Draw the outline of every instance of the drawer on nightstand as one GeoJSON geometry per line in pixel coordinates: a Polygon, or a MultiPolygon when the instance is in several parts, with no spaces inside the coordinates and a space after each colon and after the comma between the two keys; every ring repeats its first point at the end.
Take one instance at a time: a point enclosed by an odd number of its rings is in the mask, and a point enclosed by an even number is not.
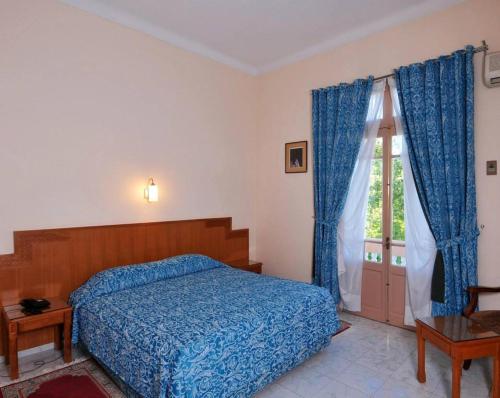
{"type": "Polygon", "coordinates": [[[43,315],[37,315],[30,318],[29,316],[18,321],[18,332],[25,332],[64,323],[64,312],[60,312],[53,312],[47,313],[43,315]]]}

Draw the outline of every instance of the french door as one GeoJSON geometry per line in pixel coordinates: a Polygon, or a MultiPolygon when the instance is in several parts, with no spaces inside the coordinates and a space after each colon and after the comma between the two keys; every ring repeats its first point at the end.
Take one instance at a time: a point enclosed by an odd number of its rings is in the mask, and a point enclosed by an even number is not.
{"type": "Polygon", "coordinates": [[[396,135],[395,126],[392,111],[392,104],[388,87],[386,87],[384,102],[384,112],[375,147],[375,152],[371,168],[369,194],[365,227],[365,247],[362,282],[361,303],[361,315],[375,320],[382,321],[401,326],[404,322],[406,277],[404,201],[403,186],[403,172],[400,156],[403,137],[396,135]]]}

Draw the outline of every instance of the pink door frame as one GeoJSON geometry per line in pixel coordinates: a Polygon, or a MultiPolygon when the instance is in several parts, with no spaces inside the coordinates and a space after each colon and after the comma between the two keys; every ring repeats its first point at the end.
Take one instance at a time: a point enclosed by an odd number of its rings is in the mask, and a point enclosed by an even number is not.
{"type": "Polygon", "coordinates": [[[392,265],[392,256],[401,250],[401,243],[392,242],[391,219],[392,211],[391,207],[392,159],[392,137],[395,133],[395,125],[392,113],[392,103],[387,85],[386,88],[384,102],[384,115],[379,130],[378,137],[383,137],[383,188],[383,216],[382,223],[384,240],[378,244],[382,246],[382,263],[365,261],[363,267],[361,298],[361,310],[360,315],[374,320],[386,322],[398,326],[403,326],[404,322],[406,278],[406,270],[404,266],[392,265]]]}

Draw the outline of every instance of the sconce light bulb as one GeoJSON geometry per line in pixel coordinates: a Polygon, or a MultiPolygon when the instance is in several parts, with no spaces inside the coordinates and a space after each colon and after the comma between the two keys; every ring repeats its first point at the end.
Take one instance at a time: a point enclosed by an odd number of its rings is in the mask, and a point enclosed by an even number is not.
{"type": "Polygon", "coordinates": [[[148,202],[157,202],[158,200],[158,185],[155,184],[153,178],[148,179],[148,184],[145,190],[145,197],[148,202]]]}

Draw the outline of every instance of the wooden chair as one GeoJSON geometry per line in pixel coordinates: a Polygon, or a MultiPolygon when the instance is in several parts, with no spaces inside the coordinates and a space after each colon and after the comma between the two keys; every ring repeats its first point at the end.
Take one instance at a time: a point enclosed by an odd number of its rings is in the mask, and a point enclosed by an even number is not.
{"type": "MultiPolygon", "coordinates": [[[[500,334],[500,310],[493,310],[481,311],[475,312],[478,304],[478,298],[480,293],[500,293],[500,287],[493,287],[471,286],[467,288],[469,295],[469,305],[464,310],[463,315],[468,318],[474,321],[484,330],[491,330],[500,334]]],[[[465,360],[463,367],[467,371],[471,364],[471,360],[465,360]]]]}

